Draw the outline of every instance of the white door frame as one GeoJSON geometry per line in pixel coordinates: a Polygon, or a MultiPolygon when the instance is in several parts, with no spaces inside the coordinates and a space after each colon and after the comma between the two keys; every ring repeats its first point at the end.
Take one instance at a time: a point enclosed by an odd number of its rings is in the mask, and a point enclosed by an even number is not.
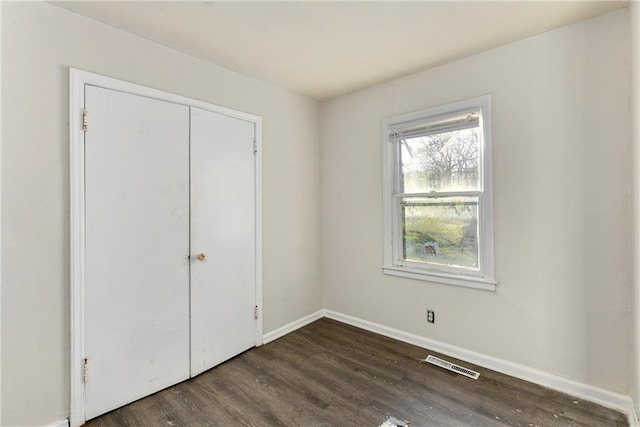
{"type": "MultiPolygon", "coordinates": [[[[256,346],[263,344],[263,327],[262,236],[262,118],[257,116],[174,94],[77,69],[70,68],[70,251],[70,427],[81,426],[86,421],[85,412],[83,360],[85,348],[85,186],[83,110],[85,104],[84,89],[86,84],[188,106],[195,107],[254,123],[255,127],[255,141],[257,152],[255,156],[255,198],[256,220],[255,224],[256,238],[256,303],[259,307],[256,325],[256,346]]],[[[88,126],[90,129],[90,111],[88,111],[88,126]]]]}

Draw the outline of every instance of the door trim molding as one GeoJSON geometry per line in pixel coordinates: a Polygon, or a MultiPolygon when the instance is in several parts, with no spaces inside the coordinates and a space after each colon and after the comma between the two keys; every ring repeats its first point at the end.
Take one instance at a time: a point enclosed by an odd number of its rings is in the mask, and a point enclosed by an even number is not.
{"type": "Polygon", "coordinates": [[[263,344],[263,303],[262,223],[262,117],[175,94],[73,68],[70,68],[70,109],[69,133],[70,141],[70,267],[70,410],[69,423],[71,427],[81,426],[86,421],[82,362],[85,350],[85,195],[84,177],[85,179],[83,116],[82,111],[85,104],[84,85],[91,85],[210,111],[250,122],[255,125],[256,153],[254,162],[255,176],[256,284],[256,303],[259,307],[256,325],[256,346],[263,344]]]}

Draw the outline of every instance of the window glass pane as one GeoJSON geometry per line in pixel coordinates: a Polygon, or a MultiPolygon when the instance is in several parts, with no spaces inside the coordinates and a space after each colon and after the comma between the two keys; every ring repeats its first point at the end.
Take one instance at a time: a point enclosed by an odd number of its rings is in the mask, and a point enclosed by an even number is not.
{"type": "Polygon", "coordinates": [[[401,183],[400,193],[422,193],[434,191],[446,192],[451,191],[471,191],[480,189],[479,178],[479,126],[470,128],[404,139],[400,139],[401,183]]]}
{"type": "Polygon", "coordinates": [[[477,270],[478,266],[478,197],[450,197],[428,198],[406,197],[401,200],[403,258],[408,261],[421,262],[446,266],[464,267],[477,270]]]}

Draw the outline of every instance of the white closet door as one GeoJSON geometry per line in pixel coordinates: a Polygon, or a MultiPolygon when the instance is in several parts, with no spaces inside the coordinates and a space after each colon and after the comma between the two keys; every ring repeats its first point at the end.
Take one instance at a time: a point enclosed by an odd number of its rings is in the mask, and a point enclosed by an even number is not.
{"type": "Polygon", "coordinates": [[[88,381],[85,387],[86,419],[91,418],[181,381],[189,377],[189,147],[189,107],[87,85],[85,89],[89,126],[85,139],[86,165],[86,308],[85,353],[88,360],[88,381]]]}
{"type": "Polygon", "coordinates": [[[238,119],[192,107],[191,112],[191,304],[191,375],[196,375],[256,345],[256,321],[254,317],[255,295],[255,267],[256,241],[255,237],[254,156],[253,150],[254,124],[238,119]]]}

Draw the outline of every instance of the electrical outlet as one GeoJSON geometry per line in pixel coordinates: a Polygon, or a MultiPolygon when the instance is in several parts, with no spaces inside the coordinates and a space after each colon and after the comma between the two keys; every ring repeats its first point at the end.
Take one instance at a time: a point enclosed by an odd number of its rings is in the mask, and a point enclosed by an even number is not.
{"type": "Polygon", "coordinates": [[[432,310],[427,309],[427,321],[430,323],[434,324],[435,322],[435,312],[432,310]]]}

